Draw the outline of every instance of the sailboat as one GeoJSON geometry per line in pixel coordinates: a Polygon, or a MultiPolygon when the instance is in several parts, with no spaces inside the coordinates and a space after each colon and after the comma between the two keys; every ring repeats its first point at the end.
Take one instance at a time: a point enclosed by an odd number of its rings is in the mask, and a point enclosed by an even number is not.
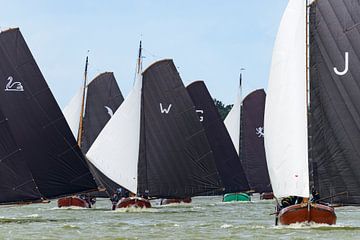
{"type": "Polygon", "coordinates": [[[218,194],[236,193],[235,192],[249,191],[249,184],[238,156],[229,134],[223,122],[211,96],[203,81],[195,81],[186,87],[189,94],[196,107],[196,111],[199,115],[199,119],[203,126],[211,148],[215,159],[216,164],[221,180],[223,187],[222,191],[218,194]]]}
{"type": "MultiPolygon", "coordinates": [[[[311,60],[316,53],[310,45],[310,54],[307,47],[308,40],[307,21],[307,2],[302,0],[290,0],[281,21],[273,52],[272,62],[265,111],[265,117],[264,122],[266,155],[270,177],[274,194],[277,199],[283,198],[277,205],[276,222],[285,225],[296,223],[307,223],[311,222],[329,224],[336,224],[336,214],[332,207],[319,203],[318,199],[309,199],[310,185],[308,136],[308,103],[312,104],[314,100],[310,95],[308,99],[308,62],[307,57],[309,52],[311,60]]],[[[316,66],[313,66],[310,81],[310,85],[316,84],[324,73],[318,72],[316,66]]],[[[312,3],[311,8],[322,2],[326,4],[333,4],[340,1],[317,1],[312,3]]],[[[318,143],[310,141],[310,148],[316,147],[318,143]]],[[[324,53],[331,52],[329,47],[324,53]]],[[[317,34],[315,30],[309,34],[317,34]]],[[[325,157],[323,161],[329,161],[325,157]]],[[[327,91],[322,94],[328,95],[327,91]]],[[[334,174],[329,172],[330,177],[334,174]]]]}
{"type": "MultiPolygon", "coordinates": [[[[236,101],[235,102],[231,110],[226,117],[224,121],[224,123],[232,141],[234,147],[239,157],[240,152],[240,148],[241,142],[240,143],[241,129],[241,122],[242,88],[242,73],[240,73],[239,84],[236,101]]],[[[232,201],[249,201],[251,200],[251,196],[246,192],[236,192],[232,193],[228,193],[224,195],[223,201],[227,202],[232,201]]],[[[239,159],[238,157],[239,161],[240,163],[240,157],[239,159]]]]}
{"type": "Polygon", "coordinates": [[[241,120],[240,153],[240,159],[250,186],[250,189],[260,194],[260,199],[272,199],[273,195],[268,172],[265,154],[264,143],[264,117],[265,101],[266,95],[264,89],[258,89],[247,95],[242,102],[241,116],[242,116],[241,120]]]}
{"type": "Polygon", "coordinates": [[[310,5],[310,87],[310,116],[309,121],[310,147],[310,170],[312,168],[314,188],[319,194],[323,202],[340,205],[353,205],[358,206],[360,202],[360,168],[359,164],[360,148],[360,133],[359,129],[360,123],[360,91],[358,87],[360,80],[358,55],[360,50],[359,39],[360,2],[348,0],[340,1],[317,1],[310,5]],[[334,16],[342,16],[337,18],[334,16]]]}
{"type": "Polygon", "coordinates": [[[169,198],[182,199],[193,196],[206,195],[219,191],[222,187],[218,172],[215,163],[206,135],[196,113],[194,105],[184,86],[172,60],[164,59],[152,64],[137,78],[133,89],[97,138],[87,154],[90,161],[101,171],[114,181],[129,191],[130,197],[126,196],[121,199],[117,207],[150,207],[151,205],[148,199],[159,198],[169,198]]]}
{"type": "Polygon", "coordinates": [[[0,184],[2,191],[0,197],[0,204],[23,204],[45,202],[52,199],[77,193],[95,191],[97,186],[88,168],[85,158],[77,144],[65,119],[30,51],[19,29],[15,28],[0,32],[0,77],[3,81],[4,87],[0,94],[0,160],[0,184]]]}
{"type": "MultiPolygon", "coordinates": [[[[83,153],[86,153],[100,132],[113,115],[124,99],[112,72],[104,72],[95,77],[88,85],[86,81],[87,77],[85,79],[83,88],[73,97],[68,106],[64,109],[64,113],[72,129],[74,136],[78,136],[78,143],[83,153]]],[[[102,197],[107,198],[112,196],[121,187],[109,179],[88,161],[89,167],[101,191],[90,193],[86,195],[74,196],[63,198],[58,200],[58,207],[64,207],[73,206],[90,208],[95,202],[95,197],[102,197]]],[[[85,76],[87,76],[88,57],[86,60],[85,72],[85,76]]]]}

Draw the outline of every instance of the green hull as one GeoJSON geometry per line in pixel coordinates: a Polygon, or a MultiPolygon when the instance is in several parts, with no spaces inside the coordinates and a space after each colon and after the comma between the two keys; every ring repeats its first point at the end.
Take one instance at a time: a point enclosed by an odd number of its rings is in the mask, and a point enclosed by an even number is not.
{"type": "Polygon", "coordinates": [[[250,195],[249,195],[245,193],[228,193],[230,194],[225,194],[223,198],[223,202],[242,201],[251,201],[251,199],[250,195]]]}

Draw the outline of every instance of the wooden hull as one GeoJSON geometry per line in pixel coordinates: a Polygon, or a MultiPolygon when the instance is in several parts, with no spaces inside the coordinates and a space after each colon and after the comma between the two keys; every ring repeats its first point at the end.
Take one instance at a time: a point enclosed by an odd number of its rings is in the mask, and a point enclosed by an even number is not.
{"type": "Polygon", "coordinates": [[[251,201],[251,196],[246,193],[228,193],[230,194],[225,194],[223,198],[223,202],[228,202],[237,201],[244,202],[251,201]]]}
{"type": "Polygon", "coordinates": [[[91,208],[91,204],[90,204],[85,200],[75,196],[71,197],[67,197],[59,199],[58,200],[58,206],[59,208],[64,207],[76,207],[87,208],[91,208]]]}
{"type": "Polygon", "coordinates": [[[309,223],[311,222],[321,224],[326,224],[331,225],[336,224],[336,215],[334,209],[331,207],[320,204],[310,203],[305,203],[301,204],[292,205],[283,209],[279,212],[277,217],[280,224],[284,225],[288,225],[296,223],[309,223]]]}
{"type": "Polygon", "coordinates": [[[189,197],[190,198],[178,199],[162,199],[160,205],[164,205],[171,204],[180,203],[178,204],[183,203],[191,203],[192,201],[193,200],[189,197]]]}
{"type": "Polygon", "coordinates": [[[139,197],[127,197],[129,198],[124,198],[120,200],[117,206],[117,208],[151,208],[151,204],[149,200],[139,197]]]}
{"type": "Polygon", "coordinates": [[[260,200],[270,200],[274,198],[273,192],[265,192],[260,195],[260,200]]]}

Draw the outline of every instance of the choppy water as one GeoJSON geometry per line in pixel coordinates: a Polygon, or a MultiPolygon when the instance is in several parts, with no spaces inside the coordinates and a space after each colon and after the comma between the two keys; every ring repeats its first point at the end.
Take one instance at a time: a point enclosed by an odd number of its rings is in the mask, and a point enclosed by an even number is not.
{"type": "Polygon", "coordinates": [[[338,226],[323,226],[319,225],[307,226],[274,227],[274,216],[269,215],[274,211],[274,201],[257,201],[246,203],[221,203],[221,197],[193,198],[193,203],[188,205],[161,206],[146,210],[116,211],[110,211],[110,200],[98,200],[96,209],[57,209],[55,201],[49,204],[36,204],[18,207],[0,207],[0,239],[140,239],[360,239],[360,208],[351,207],[337,208],[338,226]]]}

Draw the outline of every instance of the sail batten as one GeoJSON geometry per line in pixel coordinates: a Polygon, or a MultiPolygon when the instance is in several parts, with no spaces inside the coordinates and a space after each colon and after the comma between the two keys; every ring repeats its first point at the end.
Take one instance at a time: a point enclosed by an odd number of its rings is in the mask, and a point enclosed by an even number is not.
{"type": "Polygon", "coordinates": [[[294,196],[309,197],[308,141],[307,128],[307,110],[306,63],[306,1],[290,0],[281,21],[274,47],[266,103],[264,125],[265,144],[267,163],[273,190],[275,197],[281,197],[294,196]]]}

